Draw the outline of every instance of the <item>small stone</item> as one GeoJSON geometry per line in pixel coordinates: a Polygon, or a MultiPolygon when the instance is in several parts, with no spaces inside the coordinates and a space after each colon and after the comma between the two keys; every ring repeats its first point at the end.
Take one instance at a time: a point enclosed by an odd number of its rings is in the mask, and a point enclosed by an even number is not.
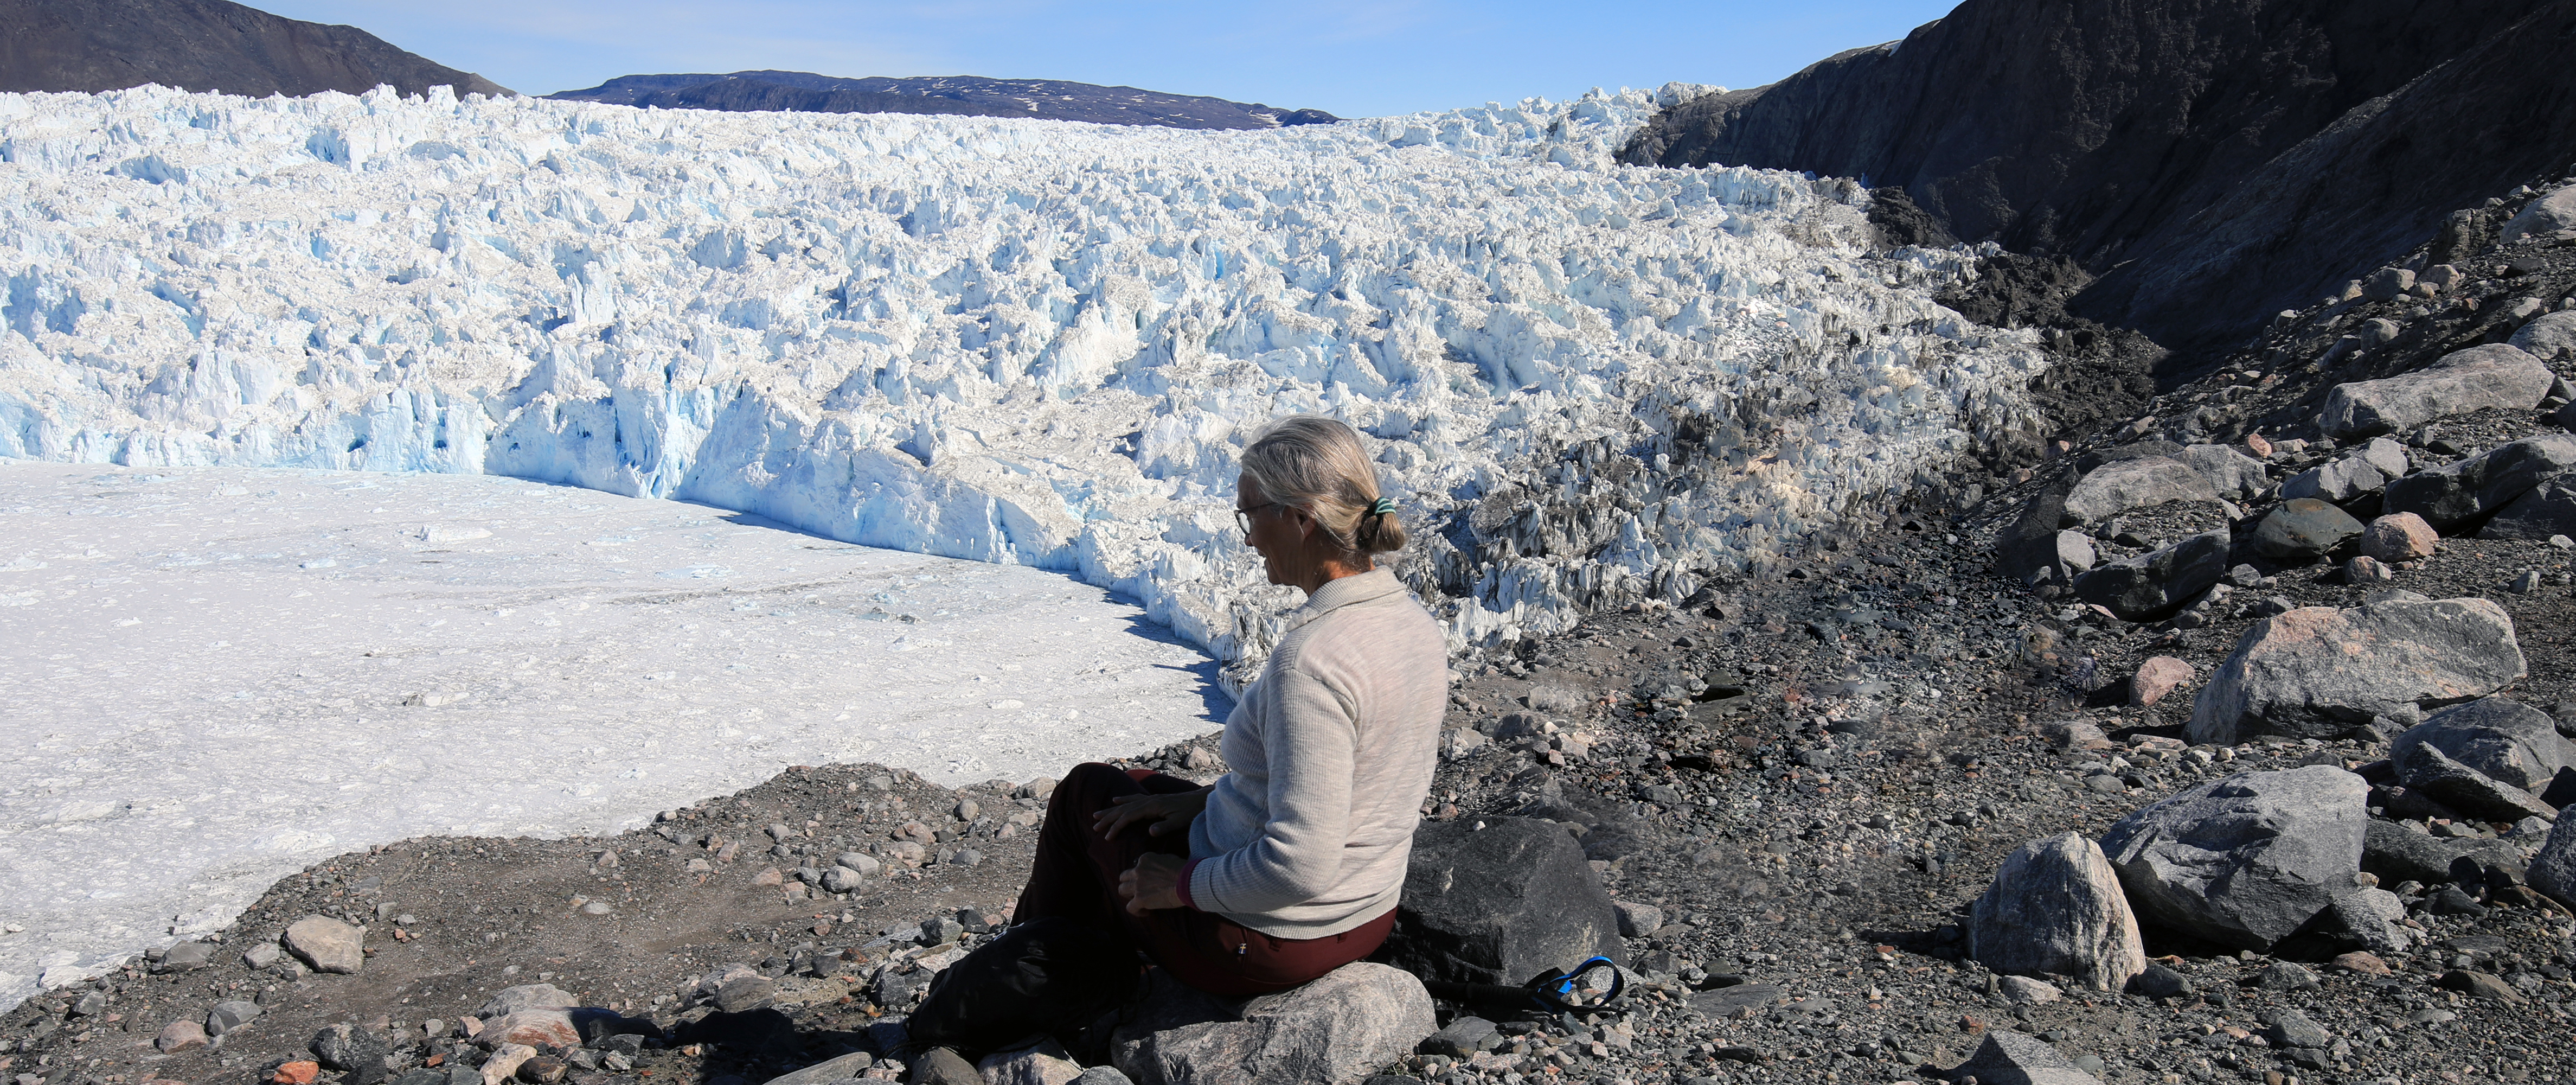
{"type": "Polygon", "coordinates": [[[2312,497],[2284,501],[2259,522],[2253,538],[2253,549],[2266,556],[2286,560],[2311,559],[2328,553],[2364,531],[2364,526],[2349,514],[2329,502],[2312,497]]]}
{"type": "Polygon", "coordinates": [[[2153,998],[2166,998],[2186,996],[2196,992],[2195,986],[2189,978],[2162,964],[2151,963],[2128,982],[2127,989],[2131,992],[2153,998]]]}
{"type": "Polygon", "coordinates": [[[211,964],[215,946],[211,943],[196,941],[182,941],[171,945],[154,965],[152,972],[186,971],[206,967],[211,964]]]}
{"type": "Polygon", "coordinates": [[[979,804],[973,799],[960,799],[953,808],[955,819],[961,822],[972,822],[980,815],[981,809],[979,804]]]}
{"type": "Polygon", "coordinates": [[[2263,989],[2291,991],[2314,989],[2322,983],[2312,971],[2294,962],[2282,961],[2271,965],[2258,974],[2257,982],[2263,989]]]}
{"type": "Polygon", "coordinates": [[[2052,1003],[2062,998],[2062,991],[2052,984],[2022,976],[2004,976],[1999,981],[2001,993],[2011,1002],[2021,1005],[2035,1005],[2052,1003]]]}
{"type": "Polygon", "coordinates": [[[2395,572],[2385,564],[2367,555],[2360,555],[2349,560],[2342,569],[2342,578],[2346,584],[2367,584],[2385,582],[2395,579],[2395,572]]]}
{"type": "Polygon", "coordinates": [[[604,916],[612,913],[613,908],[608,902],[597,900],[587,901],[580,909],[585,914],[593,916],[604,916]]]}
{"type": "Polygon", "coordinates": [[[273,1085],[311,1085],[319,1075],[320,1067],[316,1062],[305,1060],[285,1062],[277,1067],[266,1080],[273,1085]]]}
{"type": "Polygon", "coordinates": [[[2374,519],[2365,530],[2359,545],[2364,554],[2384,563],[2393,563],[2416,560],[2433,556],[2438,549],[2439,535],[2420,515],[2410,512],[2384,514],[2374,519]]]}
{"type": "Polygon", "coordinates": [[[953,1049],[940,1047],[924,1053],[910,1065],[907,1081],[915,1085],[984,1085],[984,1079],[976,1066],[953,1049]]]}
{"type": "Polygon", "coordinates": [[[2189,663],[2169,656],[2154,656],[2140,663],[2131,680],[2130,689],[2130,704],[2140,707],[2152,706],[2192,677],[2193,669],[2189,663]]]}
{"type": "Polygon", "coordinates": [[[755,887],[775,887],[783,885],[785,880],[784,874],[775,866],[765,868],[753,877],[751,885],[755,887]]]}
{"type": "Polygon", "coordinates": [[[865,883],[865,877],[861,873],[844,865],[836,865],[823,872],[822,881],[823,887],[830,892],[845,893],[856,891],[865,883]]]}
{"type": "Polygon", "coordinates": [[[252,946],[243,953],[242,959],[247,966],[255,970],[264,970],[273,966],[284,958],[284,952],[275,942],[260,942],[252,946]]]}
{"type": "Polygon", "coordinates": [[[539,1054],[522,1063],[515,1072],[516,1079],[527,1085],[552,1085],[563,1080],[568,1069],[565,1060],[539,1054]]]}
{"type": "Polygon", "coordinates": [[[203,1024],[194,1018],[174,1021],[163,1028],[155,1038],[153,1046],[165,1053],[209,1044],[209,1037],[203,1024]]]}
{"type": "Polygon", "coordinates": [[[2337,955],[2330,963],[2333,968],[2364,975],[2385,976],[2392,974],[2392,970],[2383,959],[2369,952],[2357,951],[2337,955]]]}
{"type": "Polygon", "coordinates": [[[517,1044],[503,1044],[493,1050],[479,1068],[482,1085],[499,1085],[514,1080],[518,1067],[539,1054],[533,1047],[517,1044]]]}
{"type": "Polygon", "coordinates": [[[356,974],[364,966],[363,930],[327,916],[305,916],[286,928],[283,938],[284,946],[316,972],[339,974],[356,974]]]}
{"type": "Polygon", "coordinates": [[[2524,1000],[2507,982],[2492,974],[2476,970],[2455,968],[2444,973],[2435,983],[2438,987],[2468,994],[2472,997],[2511,1004],[2519,1004],[2524,1000]]]}
{"type": "Polygon", "coordinates": [[[2528,594],[2539,590],[2542,583],[2541,574],[2535,570],[2525,570],[2510,582],[2508,590],[2517,594],[2528,594]]]}
{"type": "Polygon", "coordinates": [[[1625,901],[1613,902],[1618,918],[1621,936],[1625,938],[1637,938],[1646,937],[1662,927],[1664,920],[1662,910],[1654,905],[1625,901]]]}
{"type": "Polygon", "coordinates": [[[796,835],[795,830],[783,823],[774,823],[767,826],[765,831],[774,841],[782,843],[796,835]]]}
{"type": "Polygon", "coordinates": [[[961,848],[948,857],[946,861],[950,864],[961,867],[974,867],[982,862],[984,857],[980,850],[971,848],[961,848]]]}
{"type": "Polygon", "coordinates": [[[245,1026],[261,1015],[262,1009],[257,1003],[245,1000],[226,1000],[215,1004],[207,1013],[204,1030],[211,1036],[219,1037],[245,1026]]]}

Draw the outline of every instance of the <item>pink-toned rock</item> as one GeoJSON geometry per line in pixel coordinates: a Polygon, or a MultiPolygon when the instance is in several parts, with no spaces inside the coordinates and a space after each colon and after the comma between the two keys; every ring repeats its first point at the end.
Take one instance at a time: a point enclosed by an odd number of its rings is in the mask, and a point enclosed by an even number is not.
{"type": "Polygon", "coordinates": [[[191,1018],[174,1021],[161,1030],[154,1042],[155,1048],[166,1053],[193,1047],[202,1047],[210,1043],[201,1021],[191,1018]]]}
{"type": "Polygon", "coordinates": [[[520,1066],[538,1054],[533,1047],[512,1044],[496,1047],[480,1068],[484,1085],[502,1085],[511,1081],[520,1066]]]}
{"type": "Polygon", "coordinates": [[[2256,433],[2248,433],[2242,442],[2247,452],[2256,459],[2267,459],[2274,453],[2274,447],[2269,440],[2256,433]]]}
{"type": "Polygon", "coordinates": [[[762,870],[752,880],[752,885],[758,887],[780,886],[783,882],[783,874],[775,867],[770,867],[762,870]]]}
{"type": "Polygon", "coordinates": [[[464,1038],[471,1039],[478,1037],[482,1030],[483,1024],[482,1020],[474,1016],[460,1016],[456,1026],[458,1035],[464,1038]]]}
{"type": "Polygon", "coordinates": [[[2155,656],[2142,662],[2131,680],[2130,691],[2130,704],[2141,707],[2152,706],[2192,677],[2193,669],[2189,663],[2167,656],[2155,656]]]}
{"type": "Polygon", "coordinates": [[[2365,975],[2386,976],[2391,974],[2391,970],[2384,960],[2371,953],[2357,951],[2339,955],[2330,962],[2333,967],[2346,971],[2365,975]]]}
{"type": "Polygon", "coordinates": [[[2367,526],[2360,540],[2360,547],[2364,554],[2384,563],[2410,561],[2432,556],[2436,551],[2440,536],[2429,523],[2414,512],[2397,512],[2378,517],[2367,526]]]}
{"type": "Polygon", "coordinates": [[[477,1042],[487,1047],[518,1045],[534,1048],[550,1045],[562,1048],[577,1048],[584,1041],[567,1012],[561,1009],[546,1008],[523,1010],[492,1019],[484,1025],[477,1042]]]}

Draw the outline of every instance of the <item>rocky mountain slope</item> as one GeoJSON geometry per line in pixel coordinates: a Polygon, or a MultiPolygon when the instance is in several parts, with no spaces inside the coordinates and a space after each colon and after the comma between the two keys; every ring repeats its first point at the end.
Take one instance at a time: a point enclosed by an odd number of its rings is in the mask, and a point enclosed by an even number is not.
{"type": "Polygon", "coordinates": [[[358,28],[290,20],[225,0],[0,0],[0,92],[95,92],[153,84],[195,91],[217,91],[254,97],[280,94],[292,97],[333,90],[356,94],[385,83],[410,96],[437,85],[452,86],[456,93],[511,94],[480,75],[449,68],[400,49],[358,28]]]}
{"type": "MultiPolygon", "coordinates": [[[[2576,1073],[2561,1044],[2576,977],[2576,830],[2555,822],[2576,795],[2576,437],[2576,176],[2503,194],[2331,298],[2290,314],[2211,375],[2151,397],[2142,416],[2085,431],[2040,465],[1911,498],[1765,574],[1715,579],[1677,608],[1652,602],[1463,660],[1393,959],[1413,969],[1515,969],[1607,951],[1628,968],[1621,992],[1582,985],[1566,1010],[1425,1000],[1387,970],[1361,966],[1315,995],[1215,1006],[1166,990],[1055,1045],[968,1062],[908,1045],[899,1021],[932,977],[1008,915],[1049,781],[943,789],[877,766],[794,768],[763,786],[665,813],[651,831],[564,841],[425,839],[344,856],[280,883],[233,927],[0,1016],[0,1067],[29,1085],[147,1080],[428,1085],[1056,1081],[1179,1081],[1189,1066],[1287,1065],[1332,1082],[2102,1081],[2534,1082],[2576,1073]],[[1510,876],[1544,888],[1509,901],[1451,899],[1449,888],[1510,876]],[[1461,924],[1500,925],[1511,939],[1458,939],[1461,924]]],[[[1204,778],[1225,768],[1207,738],[1138,755],[1128,764],[1204,778]]]]}
{"type": "Polygon", "coordinates": [[[2070,258],[2099,279],[2070,302],[2077,313],[2207,355],[2252,333],[2273,312],[2311,301],[2347,268],[2386,262],[2434,229],[2443,213],[2562,165],[2576,139],[2576,73],[2546,59],[2576,39],[2576,4],[2563,0],[2473,0],[2435,4],[2401,0],[2193,0],[2155,4],[1971,0],[1899,42],[1838,54],[1772,86],[1702,98],[1676,107],[1645,128],[1624,152],[1629,162],[1793,168],[1902,188],[1960,238],[2070,258]]]}
{"type": "Polygon", "coordinates": [[[720,74],[625,75],[592,88],[555,93],[551,98],[656,107],[744,111],[790,111],[844,113],[896,113],[1012,117],[1198,129],[1250,129],[1336,122],[1339,118],[1319,110],[1278,108],[1260,104],[1062,81],[994,79],[970,76],[905,78],[840,78],[807,73],[763,70],[720,74]]]}

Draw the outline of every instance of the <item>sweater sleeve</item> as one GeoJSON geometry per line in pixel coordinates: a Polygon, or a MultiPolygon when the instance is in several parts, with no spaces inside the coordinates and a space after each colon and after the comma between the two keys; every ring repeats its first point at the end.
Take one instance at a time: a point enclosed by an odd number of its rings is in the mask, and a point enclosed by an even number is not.
{"type": "Polygon", "coordinates": [[[1251,844],[1199,862],[1192,879],[1191,896],[1203,910],[1232,913],[1261,913],[1305,903],[1337,884],[1350,829],[1356,735],[1352,706],[1336,691],[1310,675],[1291,669],[1264,682],[1269,733],[1268,820],[1251,844]]]}

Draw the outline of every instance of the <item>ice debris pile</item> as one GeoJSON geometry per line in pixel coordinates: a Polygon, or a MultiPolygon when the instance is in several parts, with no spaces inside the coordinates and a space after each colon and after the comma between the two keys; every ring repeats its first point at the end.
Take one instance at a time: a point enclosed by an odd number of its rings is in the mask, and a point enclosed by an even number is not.
{"type": "Polygon", "coordinates": [[[0,95],[0,455],[142,466],[216,464],[496,473],[746,510],[848,542],[1061,570],[1141,599],[1155,618],[1227,660],[1259,657],[1280,607],[1228,524],[1236,451],[1262,421],[1294,410],[1334,413],[1368,432],[1422,543],[1402,565],[1462,646],[1559,629],[1585,610],[1689,593],[1708,571],[1773,560],[1785,543],[1991,442],[2024,439],[2037,420],[2022,391],[2043,360],[2024,334],[1979,329],[1929,300],[1967,264],[1965,251],[1875,250],[1857,186],[1778,172],[1619,168],[1609,154],[1657,104],[1645,91],[1259,132],[1201,132],[978,118],[650,111],[588,103],[373,94],[258,100],[146,88],[93,95],[0,95]]]}

